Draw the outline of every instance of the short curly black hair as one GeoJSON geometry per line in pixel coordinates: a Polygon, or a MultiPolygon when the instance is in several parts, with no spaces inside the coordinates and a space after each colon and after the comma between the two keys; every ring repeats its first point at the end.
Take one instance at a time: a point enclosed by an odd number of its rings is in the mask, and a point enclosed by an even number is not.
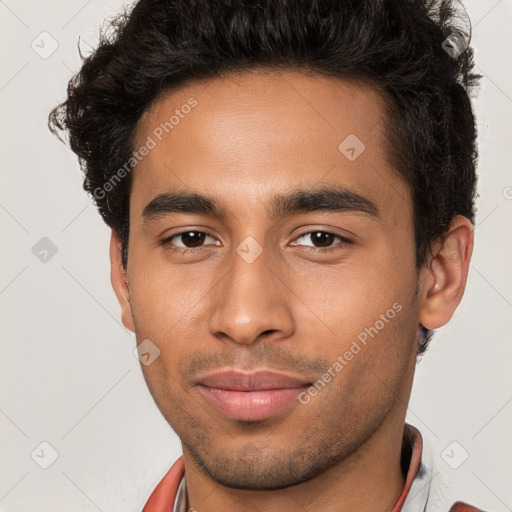
{"type": "MultiPolygon", "coordinates": [[[[469,93],[482,76],[474,73],[473,50],[468,44],[468,34],[460,29],[461,4],[456,0],[141,0],[111,20],[101,29],[99,46],[86,58],[79,50],[83,63],[79,72],[69,80],[66,101],[54,108],[49,115],[49,128],[55,135],[67,130],[71,149],[76,153],[85,176],[84,189],[93,197],[103,220],[121,237],[123,266],[127,267],[129,235],[129,205],[133,146],[137,122],[159,95],[192,80],[219,77],[230,72],[262,67],[277,69],[303,69],[331,77],[364,80],[382,92],[387,106],[385,127],[390,162],[410,187],[413,199],[417,262],[418,268],[425,263],[430,244],[446,232],[453,217],[460,214],[474,222],[476,187],[476,129],[469,93]]],[[[419,354],[425,350],[431,334],[424,329],[419,354]]]]}

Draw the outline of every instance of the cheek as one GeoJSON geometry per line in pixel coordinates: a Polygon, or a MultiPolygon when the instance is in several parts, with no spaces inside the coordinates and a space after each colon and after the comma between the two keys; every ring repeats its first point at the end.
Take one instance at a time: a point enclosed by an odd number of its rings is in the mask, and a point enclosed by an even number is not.
{"type": "Polygon", "coordinates": [[[383,321],[387,322],[388,318],[394,319],[398,309],[403,309],[411,303],[416,284],[416,276],[413,258],[401,257],[391,249],[381,246],[357,255],[334,267],[313,265],[304,271],[290,275],[288,284],[315,315],[331,328],[331,333],[341,339],[350,339],[366,328],[370,328],[385,314],[383,321]],[[392,308],[396,302],[399,306],[392,308]]]}
{"type": "Polygon", "coordinates": [[[160,258],[145,258],[142,254],[139,262],[135,261],[134,267],[138,271],[130,278],[130,302],[136,317],[136,324],[141,333],[152,332],[160,338],[174,337],[175,331],[179,329],[183,323],[190,325],[194,320],[197,311],[203,307],[208,294],[212,292],[218,279],[215,273],[197,265],[170,265],[160,258]]]}
{"type": "Polygon", "coordinates": [[[373,396],[385,401],[396,391],[406,372],[415,347],[418,314],[414,299],[416,280],[413,264],[399,264],[398,260],[381,251],[364,264],[355,261],[326,274],[311,275],[303,281],[303,299],[315,314],[312,323],[302,322],[304,339],[320,339],[316,334],[319,326],[323,335],[320,345],[308,347],[313,351],[321,350],[331,365],[336,365],[333,371],[336,375],[333,388],[339,396],[352,396],[363,405],[373,396]]]}
{"type": "Polygon", "coordinates": [[[170,273],[168,268],[149,265],[145,267],[135,266],[139,270],[137,274],[132,276],[130,283],[130,300],[138,344],[147,339],[154,343],[160,352],[157,358],[149,366],[141,365],[144,376],[148,387],[160,406],[173,401],[178,394],[183,392],[179,371],[184,362],[191,359],[200,347],[196,346],[197,342],[205,337],[198,332],[198,326],[201,325],[197,312],[201,305],[201,299],[206,293],[200,285],[201,279],[192,280],[178,279],[176,273],[170,273]]]}
{"type": "Polygon", "coordinates": [[[339,417],[351,416],[356,424],[376,415],[384,417],[404,388],[404,382],[411,377],[414,366],[414,349],[415,328],[409,317],[411,312],[406,305],[392,317],[395,309],[390,310],[387,324],[384,320],[374,321],[361,328],[354,329],[354,334],[337,340],[337,344],[330,351],[329,358],[334,366],[335,377],[331,379],[332,387],[323,405],[337,403],[332,408],[339,417]],[[361,416],[358,420],[357,415],[361,416]]]}
{"type": "MultiPolygon", "coordinates": [[[[334,336],[338,339],[350,339],[371,326],[397,302],[403,306],[410,301],[411,290],[414,286],[413,271],[409,272],[403,259],[382,247],[351,258],[333,267],[311,262],[301,262],[288,265],[278,272],[283,284],[277,283],[277,289],[283,290],[280,299],[284,307],[294,319],[298,331],[321,327],[324,336],[334,336]]],[[[216,306],[216,299],[227,281],[221,282],[224,273],[229,273],[229,268],[202,264],[180,265],[170,265],[161,258],[151,260],[148,255],[141,254],[133,267],[138,269],[136,274],[130,276],[130,300],[134,314],[138,332],[141,336],[165,340],[185,338],[202,326],[207,330],[207,319],[216,306]]],[[[274,294],[269,300],[275,300],[274,294]]]]}

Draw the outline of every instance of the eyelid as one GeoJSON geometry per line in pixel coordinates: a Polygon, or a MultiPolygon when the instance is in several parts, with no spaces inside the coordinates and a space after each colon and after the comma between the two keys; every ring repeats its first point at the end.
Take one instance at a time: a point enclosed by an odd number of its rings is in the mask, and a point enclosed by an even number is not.
{"type": "MultiPolygon", "coordinates": [[[[205,228],[190,228],[192,229],[187,229],[174,233],[166,235],[159,243],[163,245],[171,245],[170,240],[181,235],[192,232],[199,233],[209,236],[216,239],[217,237],[205,230],[205,228]]],[[[195,248],[178,247],[178,251],[179,249],[188,250],[194,250],[194,249],[198,250],[206,247],[207,246],[202,246],[195,248]]]]}
{"type": "Polygon", "coordinates": [[[308,225],[301,226],[297,229],[306,228],[305,231],[300,232],[294,235],[294,240],[303,236],[309,234],[320,232],[332,235],[341,239],[343,243],[349,244],[353,244],[358,239],[357,235],[345,229],[333,226],[328,226],[321,224],[314,225],[313,223],[308,225]]]}
{"type": "MultiPolygon", "coordinates": [[[[308,250],[311,250],[318,253],[324,253],[341,249],[344,245],[350,245],[354,243],[352,240],[343,235],[338,233],[333,230],[329,230],[325,228],[309,228],[308,230],[298,234],[295,236],[294,241],[304,236],[319,232],[331,235],[340,239],[341,242],[328,247],[317,247],[298,244],[294,245],[294,247],[304,247],[308,250]]],[[[171,244],[170,240],[183,234],[191,232],[200,233],[213,238],[217,238],[215,236],[201,228],[190,228],[168,235],[159,243],[164,246],[171,246],[170,250],[184,253],[204,250],[209,244],[193,248],[182,247],[171,244]]]]}
{"type": "Polygon", "coordinates": [[[325,253],[340,250],[347,245],[351,245],[355,242],[345,236],[335,232],[324,229],[308,229],[310,230],[301,233],[297,235],[294,239],[295,240],[307,235],[320,232],[326,234],[328,234],[340,239],[342,241],[330,246],[326,247],[317,247],[297,244],[293,246],[295,247],[299,246],[318,253],[325,253]]]}

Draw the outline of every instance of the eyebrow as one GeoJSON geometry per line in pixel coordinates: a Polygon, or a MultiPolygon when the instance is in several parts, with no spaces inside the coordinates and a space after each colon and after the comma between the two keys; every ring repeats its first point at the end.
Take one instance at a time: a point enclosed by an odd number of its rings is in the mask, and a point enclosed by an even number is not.
{"type": "MultiPolygon", "coordinates": [[[[333,186],[310,190],[298,189],[286,194],[278,194],[272,197],[267,208],[267,216],[272,219],[293,214],[317,212],[352,212],[365,214],[376,218],[380,217],[377,205],[369,199],[345,187],[333,186]]],[[[142,214],[143,223],[148,223],[157,219],[173,213],[206,215],[223,220],[227,218],[227,212],[214,197],[193,192],[181,191],[172,191],[157,195],[145,207],[142,214]]]]}

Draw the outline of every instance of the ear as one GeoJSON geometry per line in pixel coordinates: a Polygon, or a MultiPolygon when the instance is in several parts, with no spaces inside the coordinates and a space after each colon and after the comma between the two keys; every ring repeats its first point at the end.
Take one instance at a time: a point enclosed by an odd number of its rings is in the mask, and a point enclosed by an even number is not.
{"type": "Polygon", "coordinates": [[[432,248],[433,255],[428,265],[424,266],[420,275],[420,289],[421,293],[419,315],[419,322],[428,329],[435,329],[444,325],[451,319],[464,294],[474,242],[474,232],[472,223],[465,217],[458,215],[453,220],[448,231],[441,240],[435,243],[432,248]]]}
{"type": "Polygon", "coordinates": [[[121,316],[122,322],[125,327],[135,333],[135,328],[129,298],[129,293],[126,273],[122,264],[121,253],[121,241],[113,229],[111,232],[110,249],[111,273],[111,282],[115,293],[121,307],[121,316]]]}

